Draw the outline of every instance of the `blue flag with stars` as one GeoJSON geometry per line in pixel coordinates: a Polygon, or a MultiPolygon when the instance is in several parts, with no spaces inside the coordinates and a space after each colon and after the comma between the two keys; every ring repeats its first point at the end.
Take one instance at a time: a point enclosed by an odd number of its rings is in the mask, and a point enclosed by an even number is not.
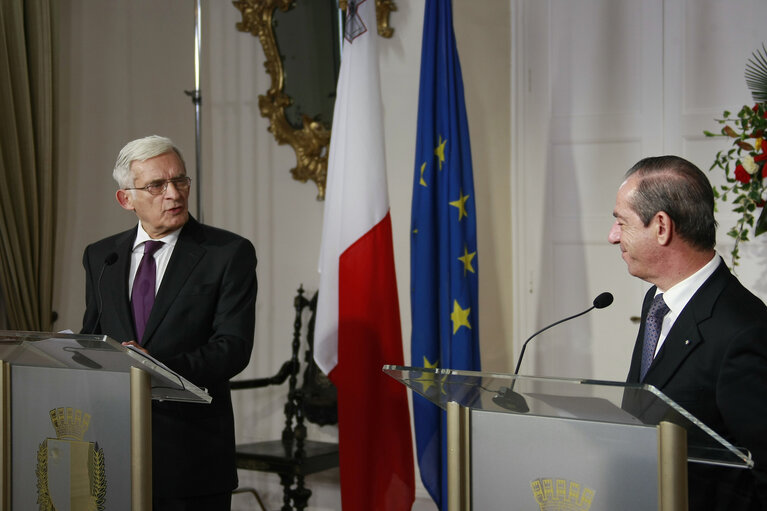
{"type": "MultiPolygon", "coordinates": [[[[411,305],[412,319],[411,362],[413,366],[470,370],[480,370],[478,306],[478,267],[474,184],[469,135],[460,65],[454,36],[451,0],[426,0],[422,49],[411,229],[411,305]]],[[[423,397],[414,394],[413,402],[417,452],[422,481],[439,508],[447,509],[446,456],[446,426],[443,411],[423,397]]],[[[423,392],[438,392],[438,386],[425,377],[423,392]]]]}

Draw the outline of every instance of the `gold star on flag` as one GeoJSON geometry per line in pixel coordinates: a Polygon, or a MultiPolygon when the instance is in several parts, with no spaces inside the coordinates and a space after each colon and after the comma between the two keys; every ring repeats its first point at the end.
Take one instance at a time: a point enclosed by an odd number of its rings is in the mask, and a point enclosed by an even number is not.
{"type": "Polygon", "coordinates": [[[439,170],[443,169],[442,168],[442,164],[445,160],[445,148],[446,140],[441,139],[443,138],[439,134],[438,139],[438,146],[435,148],[434,153],[438,158],[439,162],[439,170]]]}
{"type": "Polygon", "coordinates": [[[449,204],[459,209],[459,222],[464,216],[468,216],[465,206],[466,202],[470,195],[463,195],[462,190],[461,190],[459,199],[455,201],[449,202],[449,204]]]}
{"type": "Polygon", "coordinates": [[[468,317],[472,308],[462,309],[456,300],[454,300],[454,306],[453,311],[450,316],[453,323],[453,334],[455,334],[462,325],[470,329],[471,329],[471,325],[469,324],[468,317]]]}
{"type": "Polygon", "coordinates": [[[420,170],[420,179],[419,184],[425,187],[427,187],[427,184],[423,177],[426,166],[426,162],[424,162],[421,167],[420,170]]]}
{"type": "Polygon", "coordinates": [[[473,273],[475,273],[472,263],[473,258],[476,256],[476,252],[469,253],[467,248],[468,247],[464,246],[464,255],[458,258],[464,265],[464,276],[467,270],[473,273]]]}

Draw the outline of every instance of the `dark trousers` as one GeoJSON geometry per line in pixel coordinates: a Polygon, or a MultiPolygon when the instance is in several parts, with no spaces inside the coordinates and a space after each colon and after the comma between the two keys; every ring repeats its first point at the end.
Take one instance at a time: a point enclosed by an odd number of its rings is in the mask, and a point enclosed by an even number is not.
{"type": "Polygon", "coordinates": [[[184,498],[162,499],[153,499],[153,511],[230,511],[231,507],[231,492],[225,493],[184,498]]]}

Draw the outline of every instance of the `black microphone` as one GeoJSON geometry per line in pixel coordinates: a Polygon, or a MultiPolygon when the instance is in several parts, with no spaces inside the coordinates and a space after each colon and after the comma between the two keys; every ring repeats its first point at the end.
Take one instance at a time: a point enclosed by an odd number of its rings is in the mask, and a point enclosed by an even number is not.
{"type": "Polygon", "coordinates": [[[527,339],[523,345],[514,373],[514,375],[517,375],[528,343],[539,334],[563,322],[576,318],[587,313],[595,308],[600,309],[605,308],[612,304],[614,298],[612,294],[608,292],[603,292],[594,299],[591,307],[580,313],[567,317],[547,326],[544,328],[536,332],[527,339]]]}
{"type": "Polygon", "coordinates": [[[107,266],[111,266],[113,264],[117,261],[119,256],[116,252],[110,252],[105,258],[102,265],[97,281],[98,305],[98,311],[97,318],[91,330],[91,334],[95,333],[95,331],[99,324],[103,309],[103,302],[101,288],[101,281],[105,270],[107,266]]]}
{"type": "MultiPolygon", "coordinates": [[[[516,379],[514,379],[508,388],[501,388],[496,396],[493,397],[493,402],[507,409],[520,413],[527,413],[529,408],[523,396],[513,390],[516,379]]],[[[547,326],[536,332],[527,339],[523,345],[517,365],[514,373],[515,377],[518,373],[524,353],[528,343],[539,334],[561,323],[585,314],[595,308],[600,309],[604,308],[612,304],[613,300],[613,295],[608,292],[603,292],[594,299],[592,307],[582,312],[565,318],[547,326]]]]}

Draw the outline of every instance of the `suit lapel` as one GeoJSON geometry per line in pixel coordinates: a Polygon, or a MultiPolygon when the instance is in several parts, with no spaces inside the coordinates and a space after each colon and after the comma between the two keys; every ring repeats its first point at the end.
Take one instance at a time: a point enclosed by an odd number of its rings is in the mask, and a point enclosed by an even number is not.
{"type": "Polygon", "coordinates": [[[135,338],[135,331],[129,299],[128,283],[133,243],[136,237],[137,229],[127,231],[118,237],[115,243],[114,250],[118,257],[113,266],[113,271],[105,271],[101,285],[105,303],[108,299],[112,303],[109,308],[104,304],[102,310],[113,310],[124,333],[130,334],[125,338],[135,338]]]}
{"type": "Polygon", "coordinates": [[[700,325],[711,317],[714,305],[717,299],[725,287],[730,274],[725,264],[721,263],[714,273],[693,296],[675,322],[655,359],[649,369],[645,381],[661,389],[666,385],[686,358],[704,341],[700,331],[700,325]]]}
{"type": "Polygon", "coordinates": [[[204,238],[197,222],[190,216],[189,220],[180,233],[179,237],[157,293],[153,307],[147,322],[142,345],[146,346],[152,341],[152,337],[158,327],[162,322],[171,306],[190,275],[205,253],[205,249],[201,246],[204,238]]]}

